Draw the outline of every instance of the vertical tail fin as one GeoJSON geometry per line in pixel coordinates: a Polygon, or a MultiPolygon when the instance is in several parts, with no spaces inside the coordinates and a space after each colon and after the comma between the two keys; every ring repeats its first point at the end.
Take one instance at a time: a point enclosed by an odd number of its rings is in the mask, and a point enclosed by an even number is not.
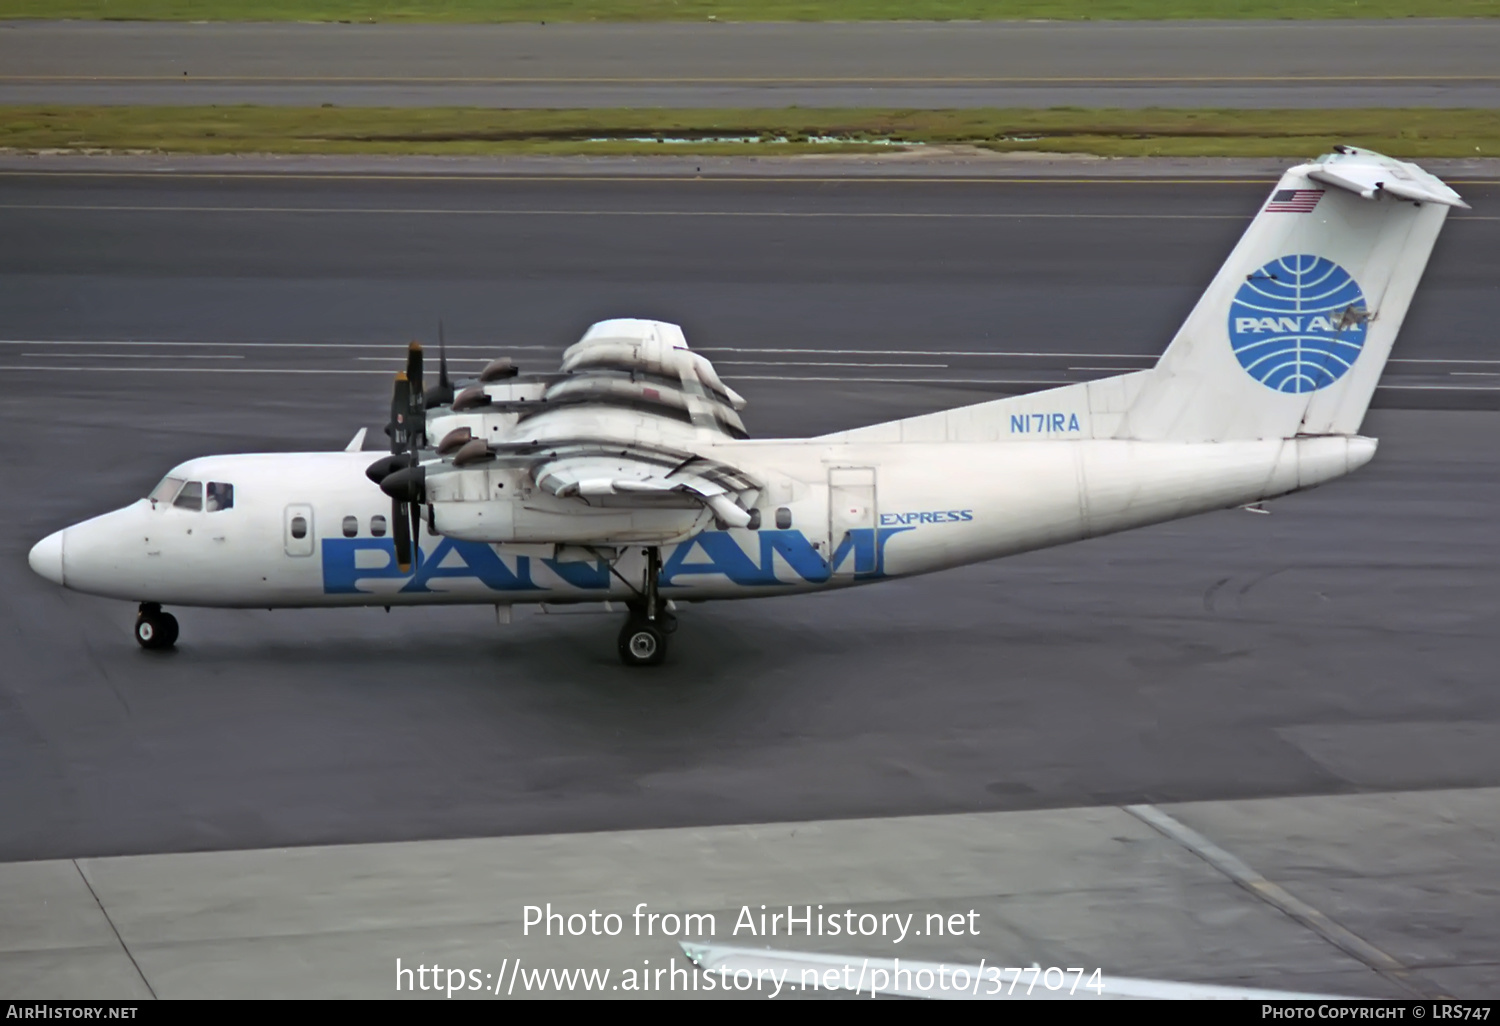
{"type": "Polygon", "coordinates": [[[1414,165],[1348,146],[1286,172],[1129,406],[1119,437],[1155,440],[1214,441],[1357,433],[1449,207],[1467,205],[1438,179],[1414,165]]]}

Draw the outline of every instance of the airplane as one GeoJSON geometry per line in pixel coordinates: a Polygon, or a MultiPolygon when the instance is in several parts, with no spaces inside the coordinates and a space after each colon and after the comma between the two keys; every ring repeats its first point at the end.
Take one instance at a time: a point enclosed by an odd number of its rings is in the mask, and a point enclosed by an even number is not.
{"type": "Polygon", "coordinates": [[[661,664],[683,603],[852,587],[955,567],[1221,509],[1248,507],[1342,477],[1372,460],[1378,443],[1358,431],[1444,220],[1464,200],[1417,165],[1342,145],[1285,172],[1154,368],[810,438],[751,439],[739,415],[746,404],[672,323],[633,319],[600,321],[565,351],[558,373],[524,374],[502,357],[460,389],[441,358],[436,386],[424,389],[423,349],[414,343],[393,388],[389,454],[372,462],[360,433],[345,451],[204,456],[172,468],[145,499],[48,535],[30,550],[29,565],[45,579],[77,591],[140,603],[134,637],[145,649],[171,649],[180,630],[165,606],[269,608],[486,604],[506,623],[517,603],[623,603],[627,613],[617,650],[627,666],[661,664]]]}

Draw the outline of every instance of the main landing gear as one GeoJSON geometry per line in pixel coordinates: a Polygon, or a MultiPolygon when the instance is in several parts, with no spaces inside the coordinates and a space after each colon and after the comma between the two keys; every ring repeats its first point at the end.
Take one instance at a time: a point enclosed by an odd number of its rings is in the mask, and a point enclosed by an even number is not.
{"type": "Polygon", "coordinates": [[[141,603],[134,629],[135,638],[142,648],[153,650],[160,650],[172,648],[179,637],[179,626],[175,617],[163,611],[158,603],[141,603]]]}
{"type": "Polygon", "coordinates": [[[660,664],[666,657],[668,638],[677,628],[675,615],[665,608],[665,603],[660,599],[658,587],[661,565],[660,550],[655,547],[645,549],[647,561],[645,589],[637,601],[628,603],[628,617],[618,639],[618,649],[621,660],[628,666],[650,666],[660,664]]]}

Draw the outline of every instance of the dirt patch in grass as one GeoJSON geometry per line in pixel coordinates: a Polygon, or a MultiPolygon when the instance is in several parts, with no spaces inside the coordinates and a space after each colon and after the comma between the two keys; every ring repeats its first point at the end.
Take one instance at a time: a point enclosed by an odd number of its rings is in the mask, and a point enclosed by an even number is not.
{"type": "Polygon", "coordinates": [[[1477,109],[1237,110],[1116,110],[1100,109],[899,111],[870,109],[824,110],[547,110],[230,107],[33,107],[0,107],[0,147],[19,151],[125,150],[191,153],[382,154],[780,154],[828,152],[887,152],[931,146],[971,146],[998,152],[1045,152],[1127,156],[1299,157],[1324,152],[1336,143],[1349,143],[1411,158],[1500,156],[1500,111],[1477,109]]]}

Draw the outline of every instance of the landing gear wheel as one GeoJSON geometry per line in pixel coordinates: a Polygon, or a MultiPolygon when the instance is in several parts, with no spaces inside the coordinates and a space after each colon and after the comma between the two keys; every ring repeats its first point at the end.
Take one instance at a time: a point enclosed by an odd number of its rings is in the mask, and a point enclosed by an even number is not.
{"type": "Polygon", "coordinates": [[[134,630],[135,638],[142,648],[150,650],[160,650],[172,648],[179,637],[179,626],[175,617],[162,611],[159,605],[151,604],[142,604],[137,617],[134,630]]]}
{"type": "Polygon", "coordinates": [[[641,601],[629,604],[629,617],[619,636],[618,649],[622,661],[628,666],[646,666],[659,665],[666,657],[667,637],[676,630],[676,617],[664,607],[659,595],[659,582],[661,570],[660,549],[648,546],[645,550],[646,564],[641,601]]]}
{"type": "Polygon", "coordinates": [[[665,658],[667,647],[667,636],[660,625],[641,619],[632,618],[626,623],[619,636],[618,648],[621,659],[627,666],[648,666],[660,664],[665,658]]]}

